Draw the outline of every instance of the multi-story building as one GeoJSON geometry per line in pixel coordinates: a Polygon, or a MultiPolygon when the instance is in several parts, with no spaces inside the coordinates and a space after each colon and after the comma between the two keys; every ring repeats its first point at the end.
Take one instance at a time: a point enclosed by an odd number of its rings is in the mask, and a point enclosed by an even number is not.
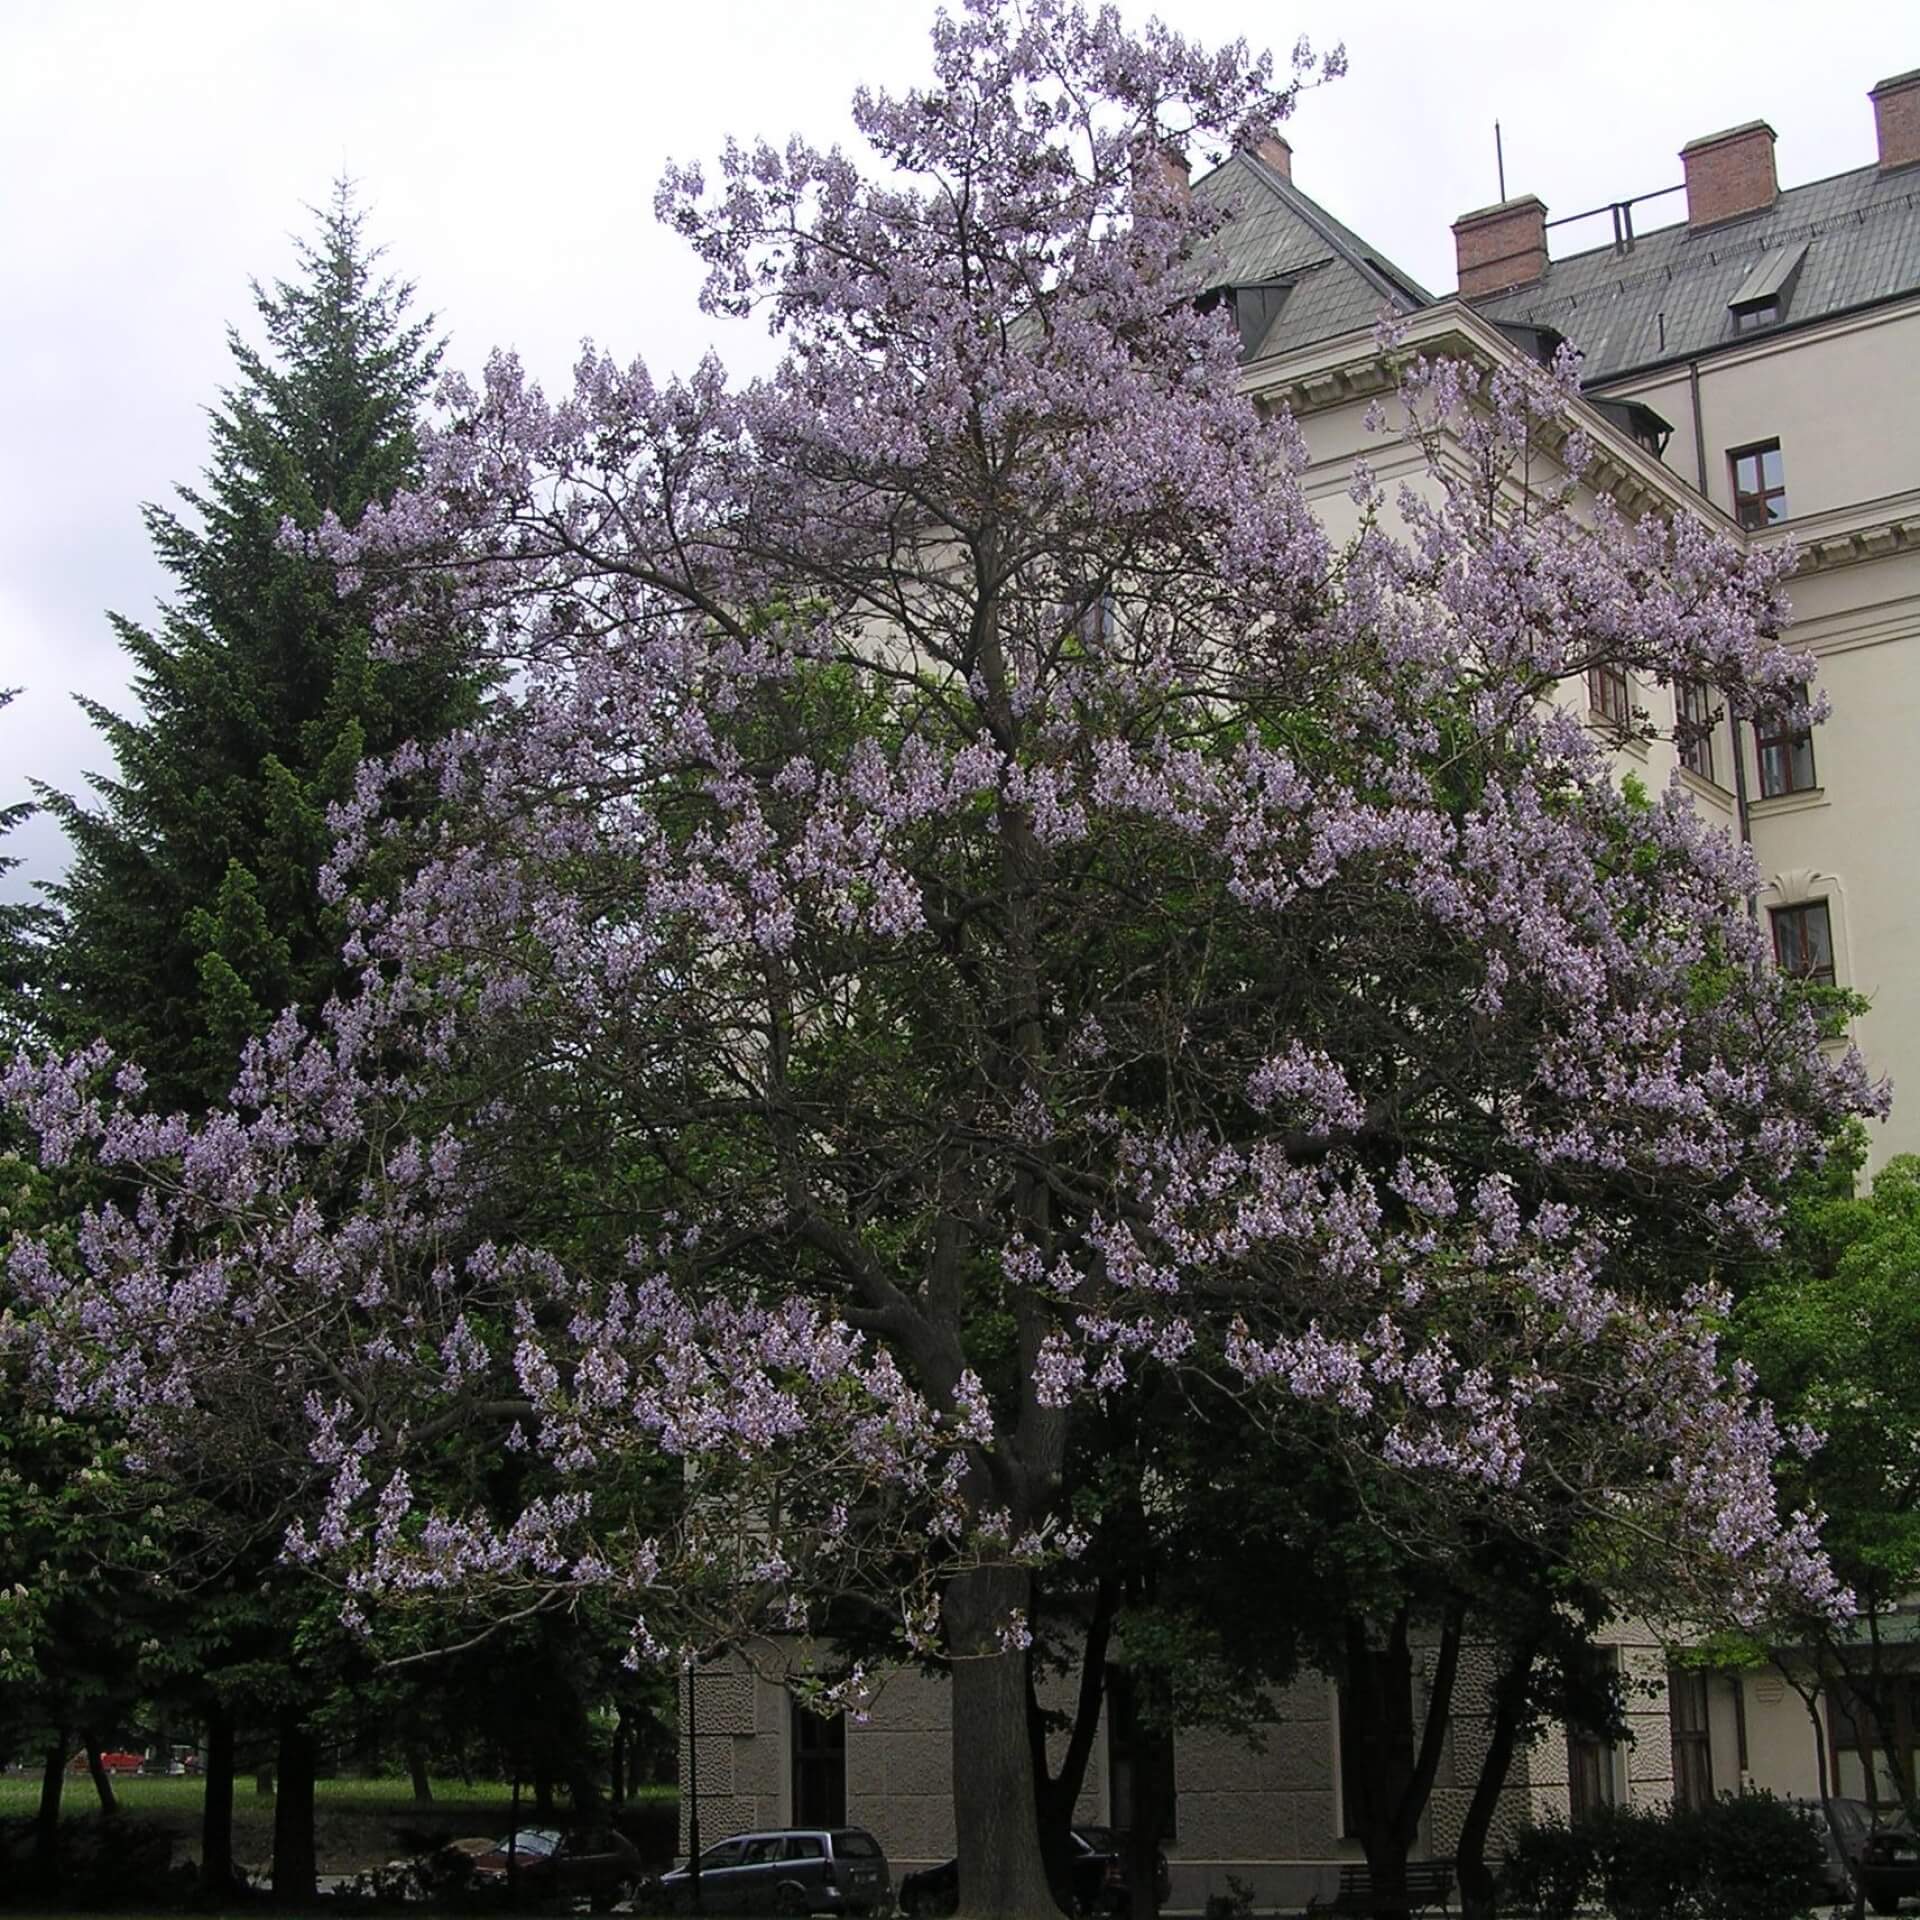
{"type": "MultiPolygon", "coordinates": [[[[1679,778],[1708,816],[1752,843],[1766,880],[1753,909],[1768,920],[1780,965],[1857,990],[1869,1002],[1855,1035],[1872,1066],[1920,1090],[1920,803],[1905,780],[1920,752],[1920,70],[1874,87],[1875,158],[1833,178],[1780,189],[1770,127],[1759,121],[1689,143],[1674,187],[1557,221],[1529,194],[1456,221],[1459,293],[1437,299],[1294,185],[1288,142],[1236,154],[1190,190],[1234,205],[1218,287],[1242,330],[1244,384],[1261,403],[1290,408],[1308,441],[1310,497],[1334,534],[1352,526],[1351,463],[1363,454],[1386,485],[1424,470],[1417,451],[1385,449],[1363,420],[1390,381],[1377,344],[1381,316],[1395,316],[1403,347],[1491,364],[1550,355],[1563,339],[1581,349],[1594,462],[1585,479],[1628,507],[1701,515],[1740,541],[1796,543],[1795,633],[1815,650],[1834,717],[1813,736],[1777,737],[1730,725],[1711,691],[1601,678],[1566,695],[1612,737],[1637,708],[1651,714],[1664,737],[1621,750],[1652,787],[1679,778]],[[1553,256],[1549,231],[1604,221],[1602,244],[1553,256]],[[1670,195],[1684,195],[1685,220],[1648,224],[1670,195]]],[[[901,1866],[946,1857],[953,1844],[945,1687],[914,1675],[887,1689],[866,1726],[828,1729],[795,1714],[780,1684],[734,1668],[705,1675],[698,1773],[703,1833],[849,1816],[873,1827],[901,1866]]],[[[1685,1798],[1750,1783],[1817,1797],[1816,1722],[1783,1677],[1672,1671],[1653,1636],[1623,1630],[1600,1653],[1627,1675],[1633,1739],[1613,1747],[1552,1735],[1515,1760],[1502,1822],[1609,1801],[1685,1798]]],[[[1308,1676],[1290,1688],[1260,1747],[1212,1733],[1175,1737],[1174,1908],[1194,1909],[1238,1879],[1265,1905],[1330,1892],[1339,1864],[1360,1857],[1344,1813],[1340,1692],[1330,1680],[1308,1676]]],[[[1449,1854],[1478,1768],[1472,1703],[1487,1681],[1471,1656],[1419,1852],[1449,1854]]],[[[1082,1817],[1123,1823],[1128,1754],[1115,1723],[1089,1766],[1082,1817]]],[[[1817,1724],[1835,1791],[1860,1793],[1871,1773],[1850,1722],[1822,1705],[1817,1724]]],[[[1920,1091],[1874,1135],[1873,1160],[1920,1149],[1920,1091]]],[[[1920,1690],[1900,1723],[1920,1736],[1920,1690]]]]}
{"type": "Polygon", "coordinates": [[[1659,194],[1600,210],[1613,232],[1601,246],[1551,259],[1546,207],[1530,196],[1456,222],[1462,295],[1499,327],[1570,340],[1583,352],[1585,389],[1600,405],[1639,405],[1666,422],[1665,464],[1759,545],[1790,539],[1799,551],[1793,634],[1816,652],[1833,716],[1814,736],[1703,739],[1685,776],[1706,805],[1731,813],[1767,875],[1758,910],[1768,915],[1780,964],[1856,989],[1870,1002],[1855,1036],[1872,1064],[1915,1093],[1874,1136],[1874,1161],[1920,1147],[1920,906],[1908,772],[1920,730],[1920,70],[1881,82],[1872,92],[1878,140],[1873,163],[1782,191],[1776,179],[1773,128],[1760,120],[1694,141],[1681,152],[1685,221],[1638,233],[1634,214],[1659,194]]]}

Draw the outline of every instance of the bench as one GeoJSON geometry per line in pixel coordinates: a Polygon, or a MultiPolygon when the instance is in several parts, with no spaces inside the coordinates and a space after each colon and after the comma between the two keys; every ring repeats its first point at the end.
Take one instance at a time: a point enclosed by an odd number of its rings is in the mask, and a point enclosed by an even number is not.
{"type": "Polygon", "coordinates": [[[1362,1864],[1341,1867],[1338,1889],[1331,1902],[1324,1902],[1316,1895],[1305,1911],[1310,1915],[1370,1916],[1402,1912],[1417,1914],[1447,1910],[1453,1888],[1453,1867],[1450,1861],[1425,1861],[1406,1864],[1404,1896],[1389,1896],[1375,1891],[1369,1868],[1362,1864]]]}

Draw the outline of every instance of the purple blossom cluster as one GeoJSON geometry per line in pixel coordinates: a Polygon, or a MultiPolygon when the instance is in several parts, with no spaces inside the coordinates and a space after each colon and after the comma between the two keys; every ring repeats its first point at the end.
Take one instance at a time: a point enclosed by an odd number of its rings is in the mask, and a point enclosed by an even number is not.
{"type": "Polygon", "coordinates": [[[1299,432],[1240,393],[1233,330],[1195,294],[1223,213],[1183,200],[1147,160],[1162,141],[1243,140],[1290,104],[1265,64],[1052,0],[976,0],[937,27],[930,89],[855,102],[875,168],[795,142],[669,173],[659,207],[707,262],[710,306],[764,310],[789,351],[771,379],[734,388],[716,364],[669,383],[590,350],[557,401],[506,355],[447,387],[419,489],[322,538],[346,582],[378,593],[389,648],[458,622],[500,677],[484,724],[362,769],[321,884],[347,915],[360,992],[310,1027],[291,1014],[242,1063],[230,1108],[197,1125],[143,1113],[137,1075],[100,1052],[12,1065],[1,1089],[54,1162],[86,1157],[115,1184],[71,1235],[13,1242],[5,1329],[64,1407],[111,1407],[155,1464],[189,1455],[242,1402],[300,1491],[288,1553],[341,1579],[355,1616],[392,1597],[602,1592],[630,1611],[636,1656],[676,1660],[718,1636],[802,1625],[823,1596],[882,1592],[917,1647],[965,1572],[1078,1549],[1058,1510],[1073,1417],[1156,1376],[1226,1391],[1256,1436],[1310,1418],[1450,1511],[1525,1530],[1567,1504],[1646,1546],[1669,1594],[1755,1618],[1788,1599],[1842,1609],[1808,1517],[1776,1510],[1773,1423],[1719,1358],[1699,1277],[1768,1243],[1783,1186],[1839,1121],[1885,1099],[1769,963],[1743,907],[1749,859],[1670,792],[1627,791],[1553,693],[1591,666],[1713,685],[1735,713],[1817,721],[1811,662],[1783,641],[1782,568],[1683,520],[1634,519],[1584,485],[1572,371],[1409,366],[1403,400],[1429,479],[1391,506],[1361,473],[1364,530],[1335,552],[1307,506],[1299,432]],[[526,1455],[533,1493],[498,1512],[435,1486],[432,1444],[454,1428],[526,1455]],[[614,1245],[555,1220],[551,1189],[586,1172],[627,1216],[614,1245]]]}

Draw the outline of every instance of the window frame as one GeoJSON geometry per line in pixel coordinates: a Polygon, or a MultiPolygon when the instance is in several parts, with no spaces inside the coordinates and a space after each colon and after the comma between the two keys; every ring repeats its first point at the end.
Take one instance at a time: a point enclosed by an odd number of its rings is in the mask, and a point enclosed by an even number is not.
{"type": "Polygon", "coordinates": [[[1733,503],[1733,518],[1746,531],[1762,531],[1785,522],[1791,515],[1784,475],[1784,455],[1778,437],[1729,449],[1727,456],[1733,503]],[[1742,462],[1753,462],[1754,488],[1742,486],[1742,462]],[[1770,454],[1775,456],[1777,479],[1770,485],[1766,477],[1766,457],[1770,454]],[[1777,516],[1770,510],[1776,500],[1780,506],[1777,516]]]}
{"type": "Polygon", "coordinates": [[[1712,1755],[1709,1674],[1701,1669],[1670,1666],[1667,1675],[1668,1703],[1675,1806],[1696,1811],[1712,1805],[1715,1797],[1712,1755]]]}
{"type": "MultiPolygon", "coordinates": [[[[1562,1723],[1566,1751],[1570,1825],[1576,1825],[1620,1801],[1624,1784],[1621,1773],[1619,1741],[1592,1733],[1569,1722],[1562,1723]],[[1587,1777],[1592,1777],[1591,1793],[1586,1788],[1587,1777]]],[[[1588,1645],[1582,1658],[1592,1663],[1593,1677],[1598,1683],[1617,1679],[1621,1665],[1619,1647],[1610,1645],[1588,1645]]]]}
{"type": "MultiPolygon", "coordinates": [[[[1875,1744],[1864,1700],[1858,1709],[1853,1702],[1872,1682],[1848,1678],[1825,1692],[1830,1768],[1837,1796],[1863,1799],[1874,1812],[1900,1809],[1902,1802],[1881,1771],[1892,1764],[1884,1749],[1875,1744]],[[1861,1793],[1844,1796],[1841,1789],[1842,1757],[1851,1755],[1861,1770],[1861,1793]]],[[[1911,1782],[1916,1776],[1916,1759],[1920,1757],[1920,1740],[1916,1736],[1916,1721],[1920,1719],[1915,1693],[1920,1676],[1909,1674],[1882,1675],[1877,1684],[1887,1691],[1897,1763],[1911,1782]]]]}
{"type": "Polygon", "coordinates": [[[798,1699],[789,1694],[789,1748],[790,1826],[827,1830],[847,1826],[847,1722],[844,1712],[825,1719],[809,1712],[798,1699]],[[835,1817],[820,1817],[816,1795],[824,1790],[826,1812],[835,1817]]]}
{"type": "Polygon", "coordinates": [[[1681,765],[1696,777],[1716,785],[1713,745],[1719,717],[1713,688],[1703,681],[1683,679],[1675,683],[1676,731],[1682,736],[1676,743],[1681,765]]]}
{"type": "Polygon", "coordinates": [[[1630,732],[1634,723],[1634,707],[1631,684],[1626,670],[1616,665],[1604,664],[1588,667],[1586,676],[1589,711],[1608,727],[1622,734],[1630,732]]]}
{"type": "Polygon", "coordinates": [[[1786,729],[1776,726],[1765,731],[1757,721],[1754,726],[1759,793],[1761,799],[1783,798],[1794,794],[1817,791],[1820,783],[1810,728],[1786,729]],[[1784,770],[1784,784],[1769,784],[1769,755],[1777,756],[1776,764],[1784,770]],[[1803,751],[1808,778],[1802,781],[1797,778],[1797,764],[1803,751]]]}
{"type": "MultiPolygon", "coordinates": [[[[1784,902],[1769,906],[1770,927],[1776,970],[1790,977],[1818,985],[1837,985],[1837,964],[1834,946],[1830,898],[1784,902]],[[1826,958],[1823,965],[1803,966],[1789,965],[1782,943],[1782,927],[1787,923],[1804,919],[1818,912],[1824,925],[1824,946],[1826,958]]],[[[1812,950],[1803,936],[1796,936],[1802,957],[1812,950]]]]}

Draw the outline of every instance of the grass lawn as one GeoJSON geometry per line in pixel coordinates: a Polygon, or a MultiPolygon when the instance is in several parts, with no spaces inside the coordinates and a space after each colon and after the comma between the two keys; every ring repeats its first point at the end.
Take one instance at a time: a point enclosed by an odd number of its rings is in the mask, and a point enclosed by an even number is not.
{"type": "MultiPolygon", "coordinates": [[[[316,1787],[316,1848],[323,1873],[355,1873],[407,1854],[420,1842],[432,1844],[471,1835],[495,1837],[506,1832],[511,1804],[511,1784],[499,1781],[435,1780],[432,1804],[415,1804],[407,1778],[341,1778],[321,1780],[316,1787]]],[[[175,1861],[197,1857],[204,1784],[200,1777],[128,1775],[113,1780],[119,1808],[166,1828],[173,1836],[175,1861]]],[[[274,1799],[255,1793],[252,1775],[242,1775],[234,1785],[234,1845],[237,1859],[250,1867],[263,1866],[272,1854],[274,1799]]],[[[37,1809],[40,1784],[38,1776],[0,1776],[0,1818],[30,1816],[37,1809]]],[[[98,1818],[98,1803],[90,1777],[69,1772],[64,1781],[61,1816],[66,1820],[98,1818]]],[[[674,1787],[641,1787],[634,1799],[671,1806],[674,1787]]],[[[521,1825],[537,1824],[531,1788],[522,1788],[521,1825]]],[[[553,1818],[562,1823],[568,1818],[564,1800],[553,1818]]]]}

